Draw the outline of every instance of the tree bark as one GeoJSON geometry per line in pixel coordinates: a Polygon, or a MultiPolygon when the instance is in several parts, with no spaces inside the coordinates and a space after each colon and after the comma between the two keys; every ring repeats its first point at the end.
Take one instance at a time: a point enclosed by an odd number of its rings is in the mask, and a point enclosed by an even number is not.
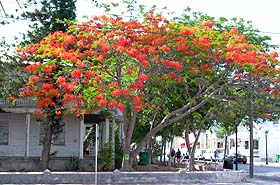
{"type": "Polygon", "coordinates": [[[130,121],[128,125],[127,115],[126,111],[124,111],[123,116],[123,124],[124,132],[123,149],[123,158],[122,171],[131,171],[133,170],[132,165],[133,160],[135,160],[136,156],[137,155],[133,156],[131,154],[131,148],[130,148],[132,136],[136,121],[136,117],[137,113],[134,111],[130,117],[129,115],[130,121]]]}
{"type": "Polygon", "coordinates": [[[44,170],[49,169],[49,160],[50,156],[51,144],[53,132],[53,126],[52,124],[48,124],[45,129],[45,134],[43,142],[43,148],[41,156],[41,170],[44,170]]]}
{"type": "Polygon", "coordinates": [[[171,137],[170,143],[171,143],[169,151],[168,165],[168,169],[172,168],[171,167],[171,163],[175,161],[172,161],[171,156],[171,152],[173,147],[174,135],[174,125],[173,127],[173,131],[171,137]]]}
{"type": "Polygon", "coordinates": [[[190,153],[189,160],[189,171],[195,171],[195,165],[194,167],[195,163],[195,155],[194,157],[195,153],[196,147],[201,131],[201,130],[200,128],[196,136],[194,133],[195,137],[195,140],[193,144],[193,146],[191,149],[190,145],[188,133],[189,131],[188,127],[186,127],[185,137],[187,148],[188,146],[189,155],[190,153]]]}
{"type": "Polygon", "coordinates": [[[253,150],[254,150],[253,147],[253,122],[254,118],[253,117],[253,110],[252,89],[251,89],[249,101],[249,130],[250,134],[249,138],[250,142],[249,144],[250,148],[250,157],[249,174],[250,178],[253,178],[254,176],[254,166],[253,161],[254,163],[253,159],[254,155],[253,150]]]}
{"type": "Polygon", "coordinates": [[[224,141],[224,156],[226,156],[227,152],[227,145],[228,135],[226,131],[224,141]]]}

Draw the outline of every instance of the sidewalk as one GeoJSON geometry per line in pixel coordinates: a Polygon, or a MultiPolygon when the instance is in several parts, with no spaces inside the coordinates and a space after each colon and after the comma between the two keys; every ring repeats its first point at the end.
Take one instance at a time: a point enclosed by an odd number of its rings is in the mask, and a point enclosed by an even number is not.
{"type": "Polygon", "coordinates": [[[280,184],[280,163],[272,162],[268,162],[268,164],[265,163],[267,162],[254,162],[254,166],[263,166],[279,168],[279,171],[274,172],[270,172],[254,173],[254,178],[250,178],[248,175],[248,181],[254,181],[252,182],[263,181],[267,181],[266,184],[280,184]]]}
{"type": "Polygon", "coordinates": [[[267,166],[276,167],[280,167],[280,163],[278,162],[279,163],[273,162],[268,162],[268,164],[265,163],[267,162],[255,162],[254,160],[254,165],[257,166],[267,166]]]}

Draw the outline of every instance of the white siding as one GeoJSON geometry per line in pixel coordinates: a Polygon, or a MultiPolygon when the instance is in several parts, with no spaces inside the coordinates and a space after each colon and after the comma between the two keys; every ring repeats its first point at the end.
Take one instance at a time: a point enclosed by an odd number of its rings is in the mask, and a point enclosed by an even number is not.
{"type": "Polygon", "coordinates": [[[25,144],[26,140],[25,127],[25,122],[26,114],[17,114],[1,113],[0,115],[0,119],[3,120],[8,120],[9,122],[9,144],[7,145],[0,145],[0,155],[3,156],[24,156],[25,154],[25,144]]]}
{"type": "MultiPolygon", "coordinates": [[[[24,156],[26,147],[26,122],[25,124],[26,118],[26,114],[22,114],[0,113],[0,120],[9,120],[10,125],[9,136],[9,145],[0,145],[0,156],[24,156]]],[[[65,145],[61,146],[52,146],[51,153],[56,152],[56,156],[61,157],[74,156],[79,156],[79,121],[70,115],[65,117],[65,145]]],[[[39,145],[39,125],[33,116],[31,116],[30,137],[30,156],[41,156],[42,149],[42,145],[39,145]]]]}

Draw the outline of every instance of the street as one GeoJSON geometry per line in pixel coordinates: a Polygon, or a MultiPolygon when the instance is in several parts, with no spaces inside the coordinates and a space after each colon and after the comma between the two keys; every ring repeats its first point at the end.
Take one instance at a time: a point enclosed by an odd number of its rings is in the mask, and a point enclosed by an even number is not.
{"type": "MultiPolygon", "coordinates": [[[[238,170],[242,170],[246,172],[248,174],[247,181],[249,181],[243,184],[280,184],[280,164],[278,163],[269,163],[267,166],[265,163],[261,162],[255,162],[254,165],[254,174],[253,178],[250,178],[249,175],[249,164],[238,164],[238,170]]],[[[233,167],[235,171],[235,163],[233,167]]]]}
{"type": "MultiPolygon", "coordinates": [[[[275,166],[269,165],[271,164],[266,165],[262,163],[257,163],[255,164],[254,165],[254,175],[262,175],[277,176],[277,174],[280,178],[280,164],[278,165],[273,165],[275,166]]],[[[249,173],[249,164],[240,164],[239,162],[238,166],[238,170],[244,170],[244,171],[249,173]]],[[[235,171],[235,163],[233,166],[233,167],[235,171]]],[[[280,183],[280,180],[279,181],[280,183]]]]}

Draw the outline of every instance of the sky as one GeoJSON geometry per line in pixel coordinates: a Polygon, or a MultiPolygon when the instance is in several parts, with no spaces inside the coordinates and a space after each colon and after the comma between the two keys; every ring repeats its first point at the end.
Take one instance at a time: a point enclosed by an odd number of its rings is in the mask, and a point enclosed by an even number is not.
{"type": "MultiPolygon", "coordinates": [[[[211,0],[138,0],[138,3],[145,5],[149,7],[156,4],[159,8],[167,7],[167,11],[174,12],[179,15],[180,15],[185,7],[190,7],[192,11],[204,13],[214,17],[223,17],[230,18],[235,17],[240,18],[244,18],[245,20],[252,21],[254,27],[258,29],[266,35],[270,36],[272,39],[271,43],[273,44],[280,45],[280,24],[278,12],[279,12],[280,2],[279,0],[211,0]]],[[[13,42],[13,36],[26,31],[28,27],[28,21],[16,21],[15,23],[8,25],[4,26],[0,25],[0,37],[5,36],[9,42],[13,42]]],[[[81,20],[82,16],[86,16],[90,17],[94,15],[99,15],[105,13],[98,9],[94,8],[94,4],[91,4],[91,0],[77,0],[77,11],[78,19],[81,20]]],[[[1,1],[7,12],[10,12],[17,8],[16,0],[1,0],[1,1]]],[[[97,0],[100,2],[111,2],[110,0],[97,0]]],[[[118,9],[119,12],[115,12],[120,14],[121,10],[122,9],[118,9]]],[[[24,2],[27,0],[22,0],[19,2],[24,2]]],[[[118,2],[116,0],[112,2],[118,2]]],[[[0,20],[4,18],[0,18],[0,20]]]]}

